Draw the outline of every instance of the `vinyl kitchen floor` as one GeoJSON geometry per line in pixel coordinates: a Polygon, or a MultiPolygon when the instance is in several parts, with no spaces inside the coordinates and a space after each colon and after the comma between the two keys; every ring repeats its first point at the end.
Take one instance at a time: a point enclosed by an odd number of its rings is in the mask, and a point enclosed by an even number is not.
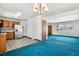
{"type": "Polygon", "coordinates": [[[38,41],[30,39],[26,37],[24,38],[19,39],[7,40],[7,48],[6,52],[9,51],[19,48],[30,45],[31,44],[38,42],[38,41]]]}

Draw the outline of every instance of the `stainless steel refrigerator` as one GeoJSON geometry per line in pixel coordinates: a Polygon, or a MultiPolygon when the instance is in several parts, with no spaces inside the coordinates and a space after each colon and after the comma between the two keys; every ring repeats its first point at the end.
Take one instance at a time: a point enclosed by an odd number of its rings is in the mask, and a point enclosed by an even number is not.
{"type": "Polygon", "coordinates": [[[14,26],[15,28],[14,32],[15,30],[15,38],[22,38],[23,36],[23,27],[20,25],[16,25],[14,26]]]}

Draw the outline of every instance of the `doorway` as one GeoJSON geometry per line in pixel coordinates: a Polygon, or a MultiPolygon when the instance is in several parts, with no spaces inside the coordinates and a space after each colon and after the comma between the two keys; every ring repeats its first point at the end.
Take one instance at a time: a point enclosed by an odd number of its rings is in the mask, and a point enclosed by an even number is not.
{"type": "Polygon", "coordinates": [[[45,40],[46,40],[46,35],[47,37],[46,33],[47,35],[46,31],[47,27],[46,26],[47,22],[46,24],[46,20],[42,20],[42,39],[45,40]]]}
{"type": "Polygon", "coordinates": [[[52,35],[52,25],[48,25],[48,35],[52,35]]]}

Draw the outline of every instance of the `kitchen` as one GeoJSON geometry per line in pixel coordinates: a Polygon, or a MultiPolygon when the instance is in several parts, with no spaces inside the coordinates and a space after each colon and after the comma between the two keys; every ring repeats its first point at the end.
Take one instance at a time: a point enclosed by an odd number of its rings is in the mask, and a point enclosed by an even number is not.
{"type": "Polygon", "coordinates": [[[31,44],[38,42],[37,40],[31,40],[30,37],[29,37],[23,34],[26,33],[26,21],[24,26],[24,21],[19,21],[15,19],[8,18],[4,17],[0,17],[0,54],[6,52],[19,48],[30,45],[31,44]],[[24,28],[25,25],[25,30],[24,28]]]}
{"type": "Polygon", "coordinates": [[[13,40],[15,37],[15,30],[18,30],[16,29],[15,29],[15,25],[20,25],[20,22],[18,21],[10,21],[10,19],[6,20],[4,20],[8,18],[2,18],[1,16],[0,23],[0,52],[4,52],[6,50],[6,46],[7,40],[13,40]]]}

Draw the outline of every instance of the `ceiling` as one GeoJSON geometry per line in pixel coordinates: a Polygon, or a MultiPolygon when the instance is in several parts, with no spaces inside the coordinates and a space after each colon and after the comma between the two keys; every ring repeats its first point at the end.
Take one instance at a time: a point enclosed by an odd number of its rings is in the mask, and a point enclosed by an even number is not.
{"type": "MultiPolygon", "coordinates": [[[[8,18],[13,18],[22,20],[26,20],[30,18],[31,17],[37,16],[38,14],[33,12],[33,3],[0,3],[0,16],[6,17],[7,17],[11,15],[9,14],[10,15],[6,16],[6,13],[14,13],[14,14],[19,11],[20,13],[21,11],[22,15],[18,17],[12,17],[12,16],[8,18]]],[[[48,12],[43,14],[43,16],[47,17],[56,15],[61,13],[70,11],[74,10],[79,9],[79,4],[77,3],[47,3],[48,9],[49,9],[48,12]]]]}

